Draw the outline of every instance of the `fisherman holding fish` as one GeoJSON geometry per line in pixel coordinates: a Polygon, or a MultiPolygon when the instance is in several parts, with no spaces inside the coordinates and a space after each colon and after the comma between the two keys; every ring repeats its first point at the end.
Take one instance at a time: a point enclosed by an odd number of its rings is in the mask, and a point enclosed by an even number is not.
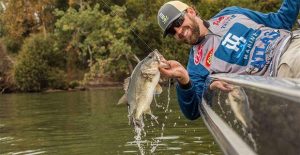
{"type": "MultiPolygon", "coordinates": [[[[229,7],[224,9],[216,15],[207,21],[202,19],[194,8],[186,4],[179,1],[171,1],[166,3],[159,9],[157,17],[158,23],[163,31],[163,37],[169,35],[174,37],[177,41],[191,45],[191,47],[187,69],[177,61],[173,60],[166,61],[169,67],[160,67],[160,73],[165,76],[171,78],[176,78],[178,82],[178,86],[176,87],[179,104],[182,111],[187,118],[191,120],[197,119],[200,115],[198,109],[198,104],[201,100],[202,94],[206,88],[206,82],[208,75],[219,73],[231,73],[245,75],[253,75],[279,77],[286,78],[300,78],[300,31],[291,31],[293,25],[297,19],[300,6],[300,0],[284,0],[278,12],[266,14],[239,7],[229,7]]],[[[227,83],[219,81],[213,81],[208,87],[211,89],[218,89],[229,92],[232,88],[227,83]]]]}

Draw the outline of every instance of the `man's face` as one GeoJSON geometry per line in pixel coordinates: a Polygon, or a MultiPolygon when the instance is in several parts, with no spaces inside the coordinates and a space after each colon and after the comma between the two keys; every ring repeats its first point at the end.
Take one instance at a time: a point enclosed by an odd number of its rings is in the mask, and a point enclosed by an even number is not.
{"type": "Polygon", "coordinates": [[[200,29],[195,18],[197,16],[191,16],[190,14],[186,13],[184,16],[184,20],[181,26],[173,28],[175,33],[174,35],[175,39],[181,42],[192,45],[196,43],[197,42],[199,37],[200,37],[200,29]]]}

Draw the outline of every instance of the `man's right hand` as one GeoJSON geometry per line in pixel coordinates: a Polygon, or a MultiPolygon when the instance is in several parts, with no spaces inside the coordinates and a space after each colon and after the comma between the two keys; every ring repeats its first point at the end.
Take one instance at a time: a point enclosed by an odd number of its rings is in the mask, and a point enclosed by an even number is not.
{"type": "Polygon", "coordinates": [[[166,77],[171,78],[176,78],[180,84],[184,85],[189,83],[190,78],[189,77],[187,70],[178,62],[174,60],[170,60],[165,62],[163,62],[169,65],[169,67],[167,68],[160,66],[159,69],[161,74],[166,77]]]}
{"type": "Polygon", "coordinates": [[[225,92],[229,92],[233,90],[233,86],[232,85],[227,83],[228,82],[222,81],[216,80],[218,81],[213,81],[210,85],[210,89],[212,90],[216,90],[218,89],[225,92]]]}

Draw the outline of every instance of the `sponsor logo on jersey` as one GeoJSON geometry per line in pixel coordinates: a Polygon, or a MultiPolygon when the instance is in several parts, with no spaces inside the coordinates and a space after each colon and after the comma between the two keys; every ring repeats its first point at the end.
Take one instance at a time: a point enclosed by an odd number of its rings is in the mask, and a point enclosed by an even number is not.
{"type": "Polygon", "coordinates": [[[250,74],[254,74],[262,70],[265,66],[270,64],[272,60],[272,58],[265,55],[268,53],[268,55],[273,55],[269,52],[272,52],[271,48],[277,44],[278,37],[279,39],[280,33],[276,30],[274,31],[268,31],[264,33],[262,38],[257,41],[262,43],[257,44],[262,46],[255,46],[255,47],[251,61],[249,67],[245,70],[250,74]]]}
{"type": "Polygon", "coordinates": [[[250,51],[251,51],[253,47],[257,37],[261,34],[261,30],[256,30],[246,27],[246,26],[236,22],[224,36],[221,42],[221,44],[216,51],[215,54],[216,57],[224,61],[232,64],[236,64],[241,66],[245,66],[248,64],[250,56],[250,51]]]}
{"type": "Polygon", "coordinates": [[[210,49],[206,56],[205,61],[205,66],[209,68],[210,67],[213,54],[214,49],[212,49],[214,48],[210,49]]]}
{"type": "Polygon", "coordinates": [[[232,16],[228,16],[223,20],[222,24],[220,24],[222,29],[226,28],[227,26],[230,22],[231,21],[235,18],[236,18],[236,15],[230,15],[232,16]]]}
{"type": "Polygon", "coordinates": [[[225,38],[222,42],[221,44],[227,48],[233,50],[237,52],[239,51],[241,47],[240,44],[244,44],[246,43],[246,39],[242,36],[239,37],[231,33],[228,33],[225,38]]]}
{"type": "Polygon", "coordinates": [[[213,25],[219,26],[220,22],[226,17],[223,16],[221,16],[217,18],[213,23],[213,25]]]}
{"type": "Polygon", "coordinates": [[[203,54],[203,45],[201,45],[197,47],[196,50],[195,54],[194,55],[194,61],[195,65],[198,65],[200,62],[202,58],[203,54]]]}

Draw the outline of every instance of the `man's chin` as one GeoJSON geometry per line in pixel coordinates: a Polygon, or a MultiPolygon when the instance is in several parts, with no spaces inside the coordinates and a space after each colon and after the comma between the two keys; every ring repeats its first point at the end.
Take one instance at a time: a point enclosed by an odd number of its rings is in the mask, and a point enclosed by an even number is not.
{"type": "Polygon", "coordinates": [[[193,45],[197,44],[197,40],[195,39],[192,39],[188,40],[184,40],[184,43],[191,45],[193,45]]]}
{"type": "Polygon", "coordinates": [[[189,38],[187,39],[177,40],[180,42],[190,45],[195,45],[197,43],[197,39],[193,38],[189,38]]]}

